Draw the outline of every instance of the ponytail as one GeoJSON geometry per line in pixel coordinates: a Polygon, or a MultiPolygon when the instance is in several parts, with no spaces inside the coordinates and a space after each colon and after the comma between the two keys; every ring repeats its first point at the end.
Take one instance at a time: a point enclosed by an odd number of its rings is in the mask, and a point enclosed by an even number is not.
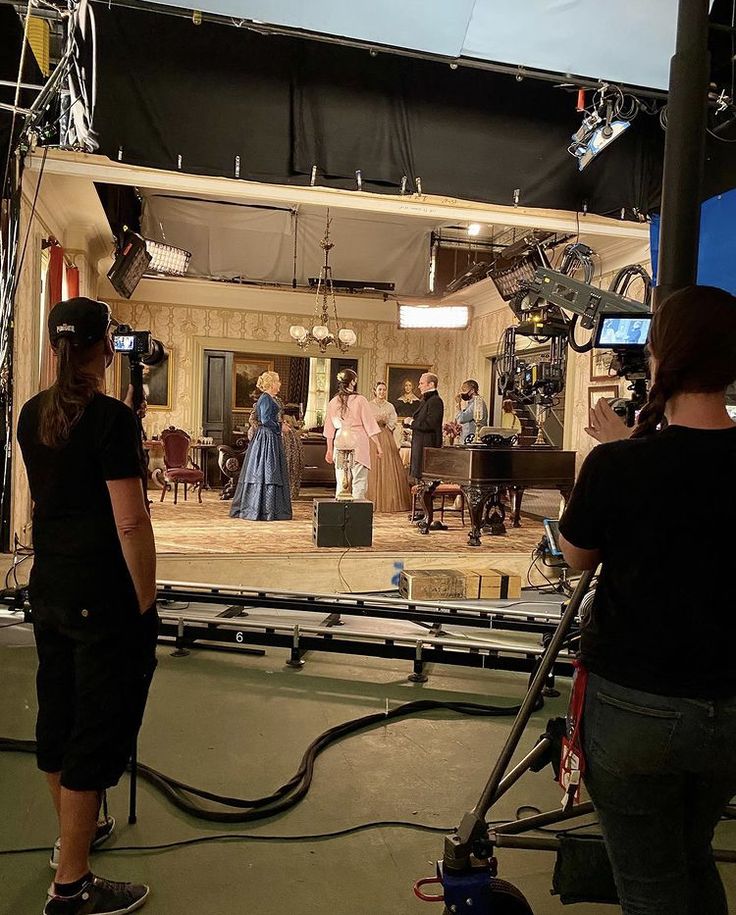
{"type": "Polygon", "coordinates": [[[682,393],[708,393],[725,392],[726,387],[736,378],[736,298],[723,290],[706,286],[688,286],[670,295],[654,313],[649,336],[649,350],[656,359],[656,368],[647,403],[642,408],[632,437],[640,437],[651,434],[666,424],[665,409],[668,401],[682,393]]]}
{"type": "Polygon", "coordinates": [[[665,410],[668,397],[659,383],[655,382],[650,389],[648,400],[639,413],[637,423],[630,438],[642,437],[656,432],[665,419],[665,410]]]}
{"type": "Polygon", "coordinates": [[[39,439],[42,444],[50,448],[61,448],[68,440],[72,430],[83,414],[85,409],[99,389],[99,378],[85,369],[91,355],[89,347],[82,348],[75,346],[69,338],[61,337],[58,341],[56,349],[56,382],[45,391],[40,411],[39,439]]]}
{"type": "Polygon", "coordinates": [[[357,374],[351,369],[342,369],[337,375],[338,388],[337,389],[337,396],[340,404],[339,413],[340,417],[344,419],[348,410],[349,398],[358,392],[349,390],[350,385],[354,382],[357,383],[358,378],[357,374]]]}

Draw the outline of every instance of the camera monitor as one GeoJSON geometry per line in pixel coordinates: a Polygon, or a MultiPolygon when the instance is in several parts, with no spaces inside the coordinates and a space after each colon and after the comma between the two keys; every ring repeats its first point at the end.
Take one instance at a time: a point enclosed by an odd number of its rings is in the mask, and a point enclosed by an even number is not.
{"type": "Polygon", "coordinates": [[[643,347],[647,342],[652,318],[651,314],[636,314],[616,312],[606,312],[601,314],[596,332],[594,344],[596,348],[606,348],[617,349],[629,347],[643,347]]]}
{"type": "Polygon", "coordinates": [[[126,353],[133,353],[135,350],[135,334],[115,334],[113,337],[113,346],[115,352],[126,353]]]}
{"type": "Polygon", "coordinates": [[[559,546],[559,521],[554,519],[543,519],[543,523],[548,544],[550,556],[562,558],[563,554],[559,546]]]}

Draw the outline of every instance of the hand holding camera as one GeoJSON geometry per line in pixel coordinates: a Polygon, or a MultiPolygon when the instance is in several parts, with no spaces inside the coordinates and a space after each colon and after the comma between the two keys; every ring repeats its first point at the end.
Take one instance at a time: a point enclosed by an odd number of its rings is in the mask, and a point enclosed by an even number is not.
{"type": "Polygon", "coordinates": [[[589,426],[585,428],[586,433],[601,443],[610,442],[629,438],[634,430],[626,425],[623,419],[614,411],[606,398],[600,398],[594,408],[590,410],[589,419],[589,426]]]}

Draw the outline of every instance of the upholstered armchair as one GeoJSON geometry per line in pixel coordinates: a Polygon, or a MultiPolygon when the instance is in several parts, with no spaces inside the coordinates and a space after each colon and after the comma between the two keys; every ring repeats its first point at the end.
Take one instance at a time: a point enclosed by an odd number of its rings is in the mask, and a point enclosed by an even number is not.
{"type": "Polygon", "coordinates": [[[202,487],[204,480],[204,473],[189,457],[191,438],[185,431],[172,426],[162,432],[161,437],[164,455],[164,464],[163,483],[160,500],[163,503],[167,491],[173,486],[174,490],[174,505],[178,500],[178,487],[181,482],[184,487],[184,500],[187,501],[187,493],[190,486],[197,489],[199,503],[202,502],[202,487]]]}

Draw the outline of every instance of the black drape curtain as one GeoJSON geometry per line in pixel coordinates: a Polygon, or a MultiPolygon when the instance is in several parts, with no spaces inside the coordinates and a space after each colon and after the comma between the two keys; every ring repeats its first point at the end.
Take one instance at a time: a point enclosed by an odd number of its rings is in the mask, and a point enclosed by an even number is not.
{"type": "MultiPolygon", "coordinates": [[[[23,38],[23,23],[13,7],[2,5],[0,9],[0,79],[16,84],[20,64],[23,38]]],[[[12,112],[0,108],[0,182],[2,182],[7,160],[11,127],[13,120],[12,112]]],[[[36,85],[44,85],[45,79],[38,66],[32,51],[27,46],[21,82],[36,85]]],[[[37,90],[21,89],[19,100],[19,107],[29,108],[38,94],[37,90]]],[[[15,96],[15,88],[11,86],[0,89],[0,100],[8,104],[13,104],[15,96]]],[[[13,129],[15,146],[24,121],[24,115],[18,114],[13,129]]],[[[0,188],[0,192],[8,189],[0,188]]]]}
{"type": "Polygon", "coordinates": [[[179,155],[184,172],[235,177],[235,157],[240,156],[240,178],[270,182],[308,184],[313,164],[319,168],[318,184],[355,188],[355,169],[361,169],[364,189],[395,191],[407,174],[411,191],[418,176],[424,193],[512,205],[517,187],[521,206],[582,210],[632,218],[658,204],[664,136],[655,118],[641,113],[632,126],[581,174],[566,148],[580,123],[575,94],[546,83],[487,72],[380,53],[375,58],[362,50],[279,36],[266,36],[206,21],[197,27],[189,19],[103,5],[96,6],[98,29],[98,98],[95,123],[104,155],[130,163],[176,170],[179,155]]]}
{"type": "Polygon", "coordinates": [[[288,392],[287,403],[300,404],[306,409],[309,387],[309,358],[299,357],[291,357],[290,364],[290,370],[287,394],[288,392]]]}

